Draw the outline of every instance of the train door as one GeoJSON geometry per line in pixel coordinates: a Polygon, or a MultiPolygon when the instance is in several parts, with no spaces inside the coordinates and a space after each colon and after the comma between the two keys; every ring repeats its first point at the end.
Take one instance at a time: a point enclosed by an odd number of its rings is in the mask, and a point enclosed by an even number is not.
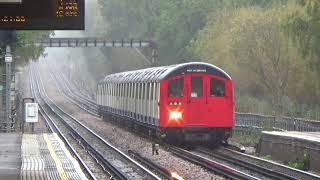
{"type": "Polygon", "coordinates": [[[212,117],[210,121],[207,122],[210,124],[216,126],[223,126],[230,117],[229,117],[232,112],[232,105],[233,107],[232,100],[233,98],[227,90],[227,85],[226,80],[220,77],[209,75],[206,80],[207,87],[206,90],[207,99],[208,107],[208,113],[207,111],[208,116],[212,117]]]}
{"type": "Polygon", "coordinates": [[[206,92],[205,94],[206,85],[205,76],[202,75],[204,74],[189,74],[191,75],[186,75],[187,83],[187,108],[186,106],[187,112],[187,116],[186,121],[187,119],[186,125],[189,126],[205,126],[204,122],[206,121],[206,92]]]}

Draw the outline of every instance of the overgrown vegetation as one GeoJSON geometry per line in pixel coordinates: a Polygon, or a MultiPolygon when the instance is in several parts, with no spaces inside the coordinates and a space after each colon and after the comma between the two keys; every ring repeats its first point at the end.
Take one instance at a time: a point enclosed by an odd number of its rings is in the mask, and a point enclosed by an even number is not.
{"type": "Polygon", "coordinates": [[[27,64],[29,60],[36,60],[40,57],[39,56],[43,55],[44,49],[45,48],[40,47],[28,46],[24,46],[24,43],[28,43],[34,41],[36,41],[42,38],[49,38],[49,37],[52,32],[50,31],[0,31],[0,52],[2,57],[5,53],[6,49],[6,45],[10,45],[14,56],[14,63],[17,65],[23,65],[27,64]]]}
{"type": "MultiPolygon", "coordinates": [[[[297,12],[305,12],[302,6],[298,3],[291,1],[281,1],[268,4],[239,6],[239,4],[230,8],[223,8],[219,11],[210,13],[207,24],[200,32],[198,38],[191,43],[189,50],[196,56],[203,60],[222,67],[228,71],[234,79],[236,92],[252,101],[261,101],[252,106],[249,101],[244,101],[240,99],[236,100],[236,110],[243,112],[262,112],[268,114],[281,114],[289,116],[302,116],[312,118],[318,118],[320,85],[318,78],[318,73],[320,69],[310,65],[310,61],[311,56],[304,56],[296,42],[294,37],[288,32],[294,30],[291,18],[298,16],[297,12]],[[266,107],[261,111],[261,107],[266,107]]],[[[316,2],[313,6],[318,6],[316,2]]]]}
{"type": "MultiPolygon", "coordinates": [[[[232,76],[235,84],[235,105],[237,111],[259,113],[273,115],[282,115],[320,119],[320,60],[320,12],[320,3],[315,0],[227,0],[181,0],[173,1],[163,0],[159,1],[153,0],[97,0],[98,2],[90,1],[88,15],[86,20],[88,29],[84,35],[89,36],[106,36],[111,39],[131,38],[140,39],[150,39],[156,41],[159,47],[159,55],[160,65],[172,64],[190,61],[202,61],[214,64],[222,68],[232,76]],[[98,7],[101,11],[95,11],[98,7]]],[[[101,49],[97,51],[91,49],[83,51],[84,58],[81,67],[89,76],[81,72],[82,77],[89,79],[93,87],[98,80],[108,73],[141,68],[149,66],[134,49],[101,49]]],[[[78,64],[79,58],[75,58],[74,64],[78,64]]]]}
{"type": "Polygon", "coordinates": [[[302,170],[306,171],[309,170],[310,164],[310,154],[305,150],[302,158],[299,159],[299,158],[296,159],[288,162],[288,165],[291,167],[302,170]]]}
{"type": "Polygon", "coordinates": [[[253,131],[247,134],[241,133],[234,134],[232,137],[232,141],[234,141],[242,145],[247,146],[255,147],[258,144],[262,134],[261,133],[260,131],[253,131]]]}
{"type": "Polygon", "coordinates": [[[271,161],[272,160],[272,156],[269,154],[267,155],[259,157],[266,160],[270,160],[271,161]]]}

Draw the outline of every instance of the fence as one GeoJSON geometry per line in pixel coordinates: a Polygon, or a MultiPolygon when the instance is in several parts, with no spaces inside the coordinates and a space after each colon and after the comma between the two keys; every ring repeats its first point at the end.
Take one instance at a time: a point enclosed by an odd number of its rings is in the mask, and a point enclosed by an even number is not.
{"type": "MultiPolygon", "coordinates": [[[[260,131],[266,129],[266,130],[291,131],[298,131],[313,132],[320,131],[320,119],[319,121],[300,118],[288,117],[282,116],[284,117],[278,117],[274,116],[257,114],[251,113],[245,113],[235,112],[235,124],[236,130],[245,131],[249,131],[256,130],[260,131]]],[[[85,82],[78,80],[73,80],[74,85],[80,90],[87,89],[81,92],[84,94],[95,94],[91,90],[84,86],[85,82]]],[[[69,77],[69,80],[72,81],[72,78],[69,77]]]]}
{"type": "Polygon", "coordinates": [[[295,131],[306,131],[311,132],[320,131],[320,121],[311,120],[299,118],[289,117],[280,117],[264,115],[249,113],[237,113],[239,112],[235,113],[235,124],[236,128],[244,129],[248,128],[248,130],[253,129],[270,129],[284,131],[282,130],[295,131]]]}

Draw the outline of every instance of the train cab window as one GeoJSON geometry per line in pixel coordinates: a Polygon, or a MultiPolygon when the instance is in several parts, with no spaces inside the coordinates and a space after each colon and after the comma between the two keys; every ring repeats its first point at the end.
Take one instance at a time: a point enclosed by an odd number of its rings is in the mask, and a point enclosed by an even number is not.
{"type": "Polygon", "coordinates": [[[191,77],[191,97],[194,98],[198,97],[202,97],[203,93],[203,81],[202,77],[191,77]]]}
{"type": "Polygon", "coordinates": [[[225,85],[224,81],[215,79],[211,79],[210,82],[210,96],[216,96],[220,97],[225,96],[225,85]]]}
{"type": "Polygon", "coordinates": [[[172,80],[169,82],[168,89],[168,96],[171,97],[183,97],[183,92],[184,82],[184,78],[180,78],[178,79],[172,80]]]}

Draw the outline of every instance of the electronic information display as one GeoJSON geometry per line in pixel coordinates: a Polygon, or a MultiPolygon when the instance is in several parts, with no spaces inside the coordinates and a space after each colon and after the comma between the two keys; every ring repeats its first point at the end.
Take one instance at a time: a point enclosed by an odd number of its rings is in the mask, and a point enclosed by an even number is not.
{"type": "Polygon", "coordinates": [[[84,30],[84,0],[0,0],[0,29],[13,30],[84,30]]]}

